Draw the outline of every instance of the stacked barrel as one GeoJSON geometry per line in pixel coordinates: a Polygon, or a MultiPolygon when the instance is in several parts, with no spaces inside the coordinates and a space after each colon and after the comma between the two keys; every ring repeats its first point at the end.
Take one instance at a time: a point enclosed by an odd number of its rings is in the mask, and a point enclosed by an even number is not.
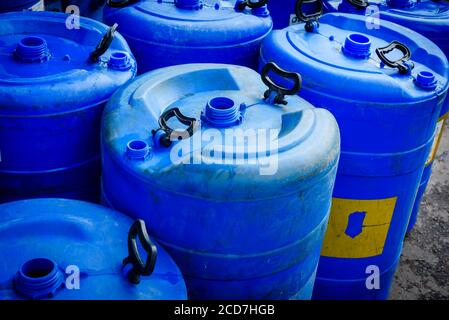
{"type": "Polygon", "coordinates": [[[46,1],[47,9],[58,12],[33,12],[45,9],[43,2],[33,1],[2,1],[0,10],[0,94],[0,204],[0,251],[6,254],[0,270],[0,283],[7,283],[2,299],[387,299],[402,250],[404,235],[413,227],[440,140],[449,105],[448,31],[448,3],[436,1],[388,0],[385,4],[360,1],[174,0],[46,1]],[[70,272],[84,274],[82,290],[70,291],[70,272]],[[418,18],[407,13],[415,10],[422,15],[418,18]],[[440,32],[430,28],[438,23],[440,32]]]}

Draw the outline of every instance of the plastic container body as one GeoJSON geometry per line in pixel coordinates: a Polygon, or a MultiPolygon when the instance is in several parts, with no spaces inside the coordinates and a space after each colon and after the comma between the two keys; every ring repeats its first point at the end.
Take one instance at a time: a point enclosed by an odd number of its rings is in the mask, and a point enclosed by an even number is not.
{"type": "Polygon", "coordinates": [[[132,230],[133,220],[120,213],[101,206],[75,200],[57,199],[36,199],[18,201],[0,205],[0,249],[2,253],[2,262],[0,266],[1,300],[44,299],[67,300],[183,300],[187,298],[184,280],[177,266],[161,246],[153,243],[158,253],[153,255],[155,259],[155,266],[151,275],[141,275],[139,284],[132,283],[127,279],[131,264],[122,265],[122,260],[129,256],[128,247],[128,230],[132,230]]]}
{"type": "Polygon", "coordinates": [[[20,12],[0,15],[0,40],[4,44],[0,49],[0,62],[2,66],[0,76],[0,203],[20,199],[42,197],[59,197],[95,201],[99,201],[100,153],[100,129],[101,115],[105,104],[117,88],[133,78],[136,72],[136,63],[125,41],[120,35],[116,34],[108,50],[95,62],[91,61],[90,55],[108,30],[107,26],[89,19],[81,18],[80,29],[66,29],[66,14],[43,12],[20,12]]]}
{"type": "Polygon", "coordinates": [[[439,48],[421,35],[400,26],[384,21],[380,29],[367,28],[364,16],[332,13],[323,15],[319,20],[320,26],[316,31],[307,32],[302,24],[274,32],[264,41],[261,51],[261,66],[267,61],[273,61],[282,68],[301,73],[303,77],[303,89],[299,95],[318,107],[326,108],[334,114],[340,127],[342,143],[342,154],[338,171],[330,220],[323,246],[314,293],[315,299],[386,299],[401,252],[405,233],[426,160],[433,142],[437,120],[447,94],[448,62],[439,48]],[[396,48],[386,53],[388,60],[402,59],[402,71],[388,66],[373,52],[378,48],[384,48],[390,44],[396,48]],[[410,50],[411,60],[407,59],[398,49],[397,40],[410,50]],[[380,276],[373,280],[372,274],[380,276]]]}
{"type": "Polygon", "coordinates": [[[256,69],[261,40],[272,30],[272,21],[266,8],[237,10],[235,6],[235,1],[202,1],[180,0],[175,3],[171,2],[152,0],[145,0],[132,3],[120,8],[105,7],[104,16],[104,21],[108,24],[118,23],[120,32],[125,36],[139,64],[139,73],[144,73],[148,71],[163,67],[188,63],[228,63],[246,66],[256,69]]]}
{"type": "MultiPolygon", "coordinates": [[[[334,118],[325,110],[316,109],[297,96],[286,97],[287,106],[273,104],[263,99],[266,88],[257,73],[245,67],[209,64],[194,64],[166,68],[143,75],[130,85],[117,92],[107,106],[102,128],[103,167],[103,199],[105,203],[128,214],[151,222],[149,231],[171,254],[184,273],[190,299],[310,299],[320,250],[328,217],[331,197],[339,154],[339,132],[334,118]],[[159,120],[177,107],[185,117],[197,119],[193,136],[186,138],[185,133],[177,132],[186,139],[173,142],[168,148],[160,145],[159,120]]],[[[173,128],[178,128],[176,119],[168,121],[173,128]]]]}
{"type": "MultiPolygon", "coordinates": [[[[369,2],[370,6],[366,8],[357,8],[349,2],[345,0],[343,1],[329,1],[327,7],[331,10],[371,16],[377,18],[370,21],[370,23],[373,27],[381,25],[381,20],[385,20],[390,21],[411,29],[425,36],[439,46],[449,59],[449,3],[446,1],[433,1],[429,0],[417,1],[409,1],[391,0],[386,2],[372,1],[369,2]]],[[[412,212],[407,232],[411,231],[416,223],[422,198],[424,194],[432,172],[433,161],[438,148],[449,112],[449,98],[440,114],[433,148],[430,153],[412,212]]]]}

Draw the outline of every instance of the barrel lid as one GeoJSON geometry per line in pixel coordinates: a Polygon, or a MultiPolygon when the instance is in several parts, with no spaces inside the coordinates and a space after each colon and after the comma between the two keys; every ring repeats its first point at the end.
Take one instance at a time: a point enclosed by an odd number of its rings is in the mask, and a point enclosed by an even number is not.
{"type": "Polygon", "coordinates": [[[319,18],[319,28],[314,32],[307,32],[302,24],[273,32],[262,45],[262,60],[282,61],[281,67],[302,72],[305,88],[331,95],[356,100],[368,100],[379,103],[416,102],[431,98],[446,91],[448,86],[449,65],[444,53],[432,42],[419,34],[408,29],[387,21],[381,21],[381,28],[376,29],[367,23],[367,18],[363,16],[335,13],[329,13],[319,18]],[[381,60],[374,50],[381,49],[382,54],[386,59],[381,60]],[[399,60],[392,68],[387,63],[399,60]],[[407,60],[407,50],[411,54],[411,58],[407,60]],[[406,69],[401,71],[399,65],[406,69]]]}
{"type": "Polygon", "coordinates": [[[246,8],[240,11],[235,8],[235,1],[187,0],[168,1],[148,0],[130,1],[125,5],[118,8],[107,6],[104,15],[104,19],[108,24],[117,23],[121,24],[121,31],[126,37],[159,43],[173,44],[204,47],[213,44],[228,45],[242,43],[263,37],[272,30],[272,21],[266,6],[255,9],[246,8]],[[136,30],[135,26],[140,26],[136,30]]]}
{"type": "MultiPolygon", "coordinates": [[[[165,68],[154,71],[140,77],[127,87],[118,91],[109,102],[105,110],[103,125],[103,143],[108,153],[127,170],[135,173],[143,179],[164,189],[175,189],[184,194],[192,186],[199,194],[203,188],[206,196],[211,194],[209,179],[210,175],[216,176],[218,172],[227,172],[233,176],[223,183],[259,184],[259,188],[273,180],[277,183],[298,187],[298,179],[309,177],[328,171],[339,155],[339,135],[335,119],[328,111],[315,108],[297,95],[285,96],[286,106],[279,100],[274,99],[258,73],[245,67],[216,64],[192,64],[165,68]],[[171,143],[165,144],[167,136],[171,138],[171,143]]],[[[272,185],[265,190],[258,191],[259,195],[273,192],[272,185]]],[[[213,196],[231,192],[221,187],[213,196]]],[[[271,79],[275,70],[268,69],[266,75],[271,79]]],[[[281,192],[288,192],[286,188],[281,192]]]]}
{"type": "Polygon", "coordinates": [[[136,64],[127,44],[123,37],[116,33],[109,47],[105,46],[106,52],[98,59],[91,59],[91,54],[99,44],[103,37],[108,33],[109,27],[91,19],[75,17],[60,13],[44,12],[19,12],[0,15],[0,93],[0,113],[6,115],[25,115],[56,113],[97,104],[106,100],[121,85],[133,77],[136,70],[136,64]],[[79,19],[79,29],[75,26],[79,19]]]}
{"type": "Polygon", "coordinates": [[[182,276],[178,268],[163,248],[157,245],[157,257],[153,273],[147,276],[141,275],[139,284],[131,284],[126,275],[127,267],[122,268],[122,260],[128,256],[128,231],[133,224],[131,219],[113,210],[97,205],[79,201],[60,199],[34,199],[0,205],[0,249],[2,253],[2,262],[0,266],[0,299],[15,299],[26,298],[39,299],[50,298],[75,300],[90,299],[186,299],[186,290],[182,276]],[[75,278],[79,271],[79,288],[75,278]]]}

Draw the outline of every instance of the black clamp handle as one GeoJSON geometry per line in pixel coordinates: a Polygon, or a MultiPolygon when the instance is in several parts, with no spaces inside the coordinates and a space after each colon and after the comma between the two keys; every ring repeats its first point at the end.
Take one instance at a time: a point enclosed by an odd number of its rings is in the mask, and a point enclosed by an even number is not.
{"type": "Polygon", "coordinates": [[[318,20],[323,14],[323,4],[322,0],[298,0],[296,3],[295,9],[295,13],[298,19],[301,21],[305,22],[305,27],[306,31],[311,32],[315,29],[315,25],[319,25],[318,20]],[[311,3],[317,3],[317,10],[314,12],[308,13],[306,14],[303,10],[303,5],[305,4],[309,4],[311,3]]]}
{"type": "Polygon", "coordinates": [[[237,8],[239,11],[243,11],[247,7],[251,9],[261,8],[262,7],[266,5],[267,5],[269,0],[260,0],[256,2],[252,2],[255,0],[243,0],[237,4],[237,8]]]}
{"type": "Polygon", "coordinates": [[[302,79],[299,73],[289,72],[280,68],[280,67],[272,61],[264,66],[261,73],[262,81],[270,88],[264,94],[265,99],[269,98],[272,92],[277,93],[273,103],[279,104],[286,105],[285,95],[294,95],[298,93],[301,89],[302,85],[302,79]],[[267,74],[271,71],[284,78],[288,79],[293,80],[294,84],[293,88],[289,89],[276,84],[267,74]]]}
{"type": "Polygon", "coordinates": [[[128,235],[128,257],[123,260],[123,265],[131,264],[133,267],[128,274],[128,278],[131,283],[136,284],[140,284],[140,275],[148,276],[152,274],[154,270],[157,258],[157,247],[153,244],[148,235],[144,220],[136,220],[130,228],[128,235]],[[143,248],[147,253],[147,258],[145,262],[141,258],[137,244],[137,238],[139,239],[143,248]]]}
{"type": "Polygon", "coordinates": [[[181,112],[178,108],[174,108],[168,110],[163,113],[159,119],[159,124],[160,128],[157,130],[153,130],[153,135],[158,139],[158,143],[163,146],[167,147],[171,146],[173,140],[181,140],[186,139],[193,136],[197,124],[197,120],[195,118],[191,118],[184,115],[181,112]],[[183,131],[177,131],[173,129],[168,126],[168,121],[175,117],[180,122],[189,127],[183,131]]]}
{"type": "Polygon", "coordinates": [[[108,50],[112,42],[117,28],[118,28],[118,24],[116,23],[111,27],[110,27],[106,34],[103,36],[100,42],[94,50],[90,55],[90,61],[96,63],[101,56],[108,50]]]}
{"type": "Polygon", "coordinates": [[[137,2],[141,0],[107,0],[106,5],[113,8],[121,8],[125,7],[129,5],[137,2]]]}
{"type": "Polygon", "coordinates": [[[411,68],[413,68],[413,63],[407,63],[411,58],[411,52],[407,46],[395,40],[385,47],[381,48],[378,48],[375,50],[377,55],[384,64],[392,68],[397,68],[401,74],[408,74],[411,68]],[[400,50],[403,54],[403,57],[397,60],[393,61],[387,58],[385,55],[396,49],[400,50]]]}
{"type": "Polygon", "coordinates": [[[366,9],[369,5],[369,4],[368,0],[346,0],[348,3],[359,9],[366,9]]]}

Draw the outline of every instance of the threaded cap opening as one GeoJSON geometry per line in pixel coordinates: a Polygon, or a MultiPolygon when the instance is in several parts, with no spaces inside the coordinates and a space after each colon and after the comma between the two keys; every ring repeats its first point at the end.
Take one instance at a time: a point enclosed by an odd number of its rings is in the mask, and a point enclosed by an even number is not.
{"type": "Polygon", "coordinates": [[[348,35],[345,41],[343,48],[342,48],[344,53],[349,56],[360,59],[366,59],[370,57],[371,51],[371,40],[366,36],[362,34],[354,33],[348,35]]]}
{"type": "Polygon", "coordinates": [[[36,258],[38,259],[33,259],[26,262],[22,265],[16,275],[14,282],[14,287],[17,292],[25,298],[36,299],[47,298],[53,296],[58,288],[60,288],[63,282],[63,277],[57,266],[57,264],[52,260],[44,258],[36,258]]]}
{"type": "Polygon", "coordinates": [[[126,153],[129,159],[134,160],[142,160],[146,159],[150,152],[150,147],[145,141],[141,140],[132,140],[128,142],[127,147],[126,153]]]}
{"type": "Polygon", "coordinates": [[[239,106],[235,104],[233,100],[229,98],[225,97],[216,97],[208,101],[205,109],[202,114],[202,120],[212,126],[217,127],[228,127],[239,124],[241,122],[242,118],[239,106]]]}
{"type": "Polygon", "coordinates": [[[130,56],[127,52],[117,51],[118,52],[113,52],[110,57],[109,60],[108,64],[110,68],[114,70],[125,71],[130,69],[132,65],[131,62],[130,56]]]}
{"type": "Polygon", "coordinates": [[[428,71],[422,71],[418,73],[416,77],[415,82],[418,86],[424,89],[431,90],[435,89],[437,86],[437,80],[435,76],[432,72],[428,71]]]}
{"type": "Polygon", "coordinates": [[[43,38],[35,36],[29,36],[21,39],[18,44],[15,51],[15,57],[21,61],[29,63],[40,63],[48,61],[50,57],[50,54],[47,43],[43,38]]]}

